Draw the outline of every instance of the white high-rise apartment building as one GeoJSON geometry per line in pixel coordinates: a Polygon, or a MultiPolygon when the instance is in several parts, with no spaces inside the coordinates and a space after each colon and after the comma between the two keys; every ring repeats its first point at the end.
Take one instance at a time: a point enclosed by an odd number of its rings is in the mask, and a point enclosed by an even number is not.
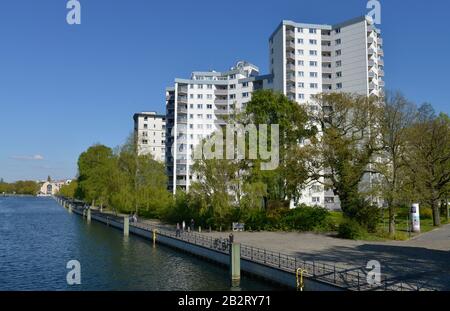
{"type": "MultiPolygon", "coordinates": [[[[302,105],[307,105],[306,109],[314,111],[318,109],[310,101],[312,95],[324,92],[346,92],[369,96],[379,96],[383,94],[384,85],[383,56],[382,41],[379,30],[375,27],[371,19],[367,17],[361,17],[336,25],[321,25],[297,23],[290,21],[283,21],[269,39],[270,71],[273,76],[273,90],[282,92],[291,99],[302,105]]],[[[339,201],[331,189],[326,189],[320,184],[313,184],[303,194],[299,202],[311,205],[321,205],[332,209],[339,208],[339,201]]]]}
{"type": "Polygon", "coordinates": [[[137,150],[139,155],[144,155],[151,154],[156,161],[165,162],[165,149],[166,127],[166,117],[163,115],[159,115],[155,112],[143,112],[134,114],[134,134],[137,141],[137,150]]]}
{"type": "Polygon", "coordinates": [[[169,180],[169,189],[175,193],[177,188],[188,191],[191,183],[197,177],[192,173],[193,157],[193,151],[202,140],[214,132],[217,128],[226,124],[226,116],[235,111],[245,107],[245,103],[251,100],[251,95],[254,90],[272,87],[272,76],[259,76],[259,68],[249,63],[241,61],[228,71],[224,72],[209,71],[205,72],[193,72],[190,79],[175,79],[175,86],[166,89],[166,113],[167,117],[166,146],[166,163],[169,180]]]}

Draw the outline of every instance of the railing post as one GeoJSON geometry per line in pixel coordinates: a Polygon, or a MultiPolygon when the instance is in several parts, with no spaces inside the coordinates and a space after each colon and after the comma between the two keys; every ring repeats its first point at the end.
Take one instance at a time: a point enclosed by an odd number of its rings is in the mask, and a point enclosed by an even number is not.
{"type": "Polygon", "coordinates": [[[358,291],[360,291],[360,273],[358,270],[357,275],[357,279],[358,291]]]}
{"type": "Polygon", "coordinates": [[[234,287],[238,287],[240,284],[240,276],[241,272],[240,265],[240,259],[241,255],[240,250],[241,248],[239,243],[233,243],[231,244],[230,259],[230,273],[232,285],[234,287]]]}
{"type": "Polygon", "coordinates": [[[280,252],[278,258],[279,256],[279,268],[281,268],[281,254],[280,252]]]}
{"type": "Polygon", "coordinates": [[[314,278],[316,274],[315,271],[315,261],[313,261],[313,274],[314,278]]]}
{"type": "Polygon", "coordinates": [[[334,274],[333,272],[334,276],[334,284],[336,284],[336,266],[334,263],[334,274]]]}
{"type": "Polygon", "coordinates": [[[124,236],[129,236],[129,218],[126,214],[126,216],[124,216],[123,228],[123,232],[124,236]]]}
{"type": "Polygon", "coordinates": [[[87,211],[87,221],[88,223],[91,222],[91,211],[90,207],[87,211]]]}

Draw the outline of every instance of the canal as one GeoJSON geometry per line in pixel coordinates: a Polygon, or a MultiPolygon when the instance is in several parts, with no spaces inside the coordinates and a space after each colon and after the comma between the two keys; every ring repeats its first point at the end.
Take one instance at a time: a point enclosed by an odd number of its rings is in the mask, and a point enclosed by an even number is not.
{"type": "MultiPolygon", "coordinates": [[[[118,290],[133,291],[146,290],[169,291],[222,290],[230,290],[228,272],[225,268],[181,252],[159,245],[155,247],[151,242],[135,236],[123,237],[122,232],[96,222],[86,223],[82,217],[69,213],[50,198],[24,198],[0,197],[0,290],[118,290]],[[78,260],[81,265],[81,285],[68,286],[66,276],[69,271],[65,266],[69,260],[78,260]]],[[[241,282],[241,290],[278,290],[276,286],[262,281],[244,276],[241,282]]]]}

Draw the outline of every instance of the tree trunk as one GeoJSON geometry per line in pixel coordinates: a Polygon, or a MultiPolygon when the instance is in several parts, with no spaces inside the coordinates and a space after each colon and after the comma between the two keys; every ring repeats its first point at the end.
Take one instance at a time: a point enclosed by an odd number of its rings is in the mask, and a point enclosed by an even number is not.
{"type": "Polygon", "coordinates": [[[395,210],[391,202],[389,205],[389,233],[391,237],[395,235],[396,231],[395,216],[395,210]]]}
{"type": "Polygon", "coordinates": [[[439,205],[436,200],[433,200],[432,203],[433,221],[433,225],[436,226],[436,227],[441,225],[440,218],[440,212],[439,205]]]}

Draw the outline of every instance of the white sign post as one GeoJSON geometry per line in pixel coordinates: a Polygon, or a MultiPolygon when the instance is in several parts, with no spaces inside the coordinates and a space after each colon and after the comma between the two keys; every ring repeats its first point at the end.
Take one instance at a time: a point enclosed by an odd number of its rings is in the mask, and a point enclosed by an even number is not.
{"type": "Polygon", "coordinates": [[[411,226],[412,232],[419,233],[420,233],[420,211],[418,202],[411,205],[411,226]]]}

